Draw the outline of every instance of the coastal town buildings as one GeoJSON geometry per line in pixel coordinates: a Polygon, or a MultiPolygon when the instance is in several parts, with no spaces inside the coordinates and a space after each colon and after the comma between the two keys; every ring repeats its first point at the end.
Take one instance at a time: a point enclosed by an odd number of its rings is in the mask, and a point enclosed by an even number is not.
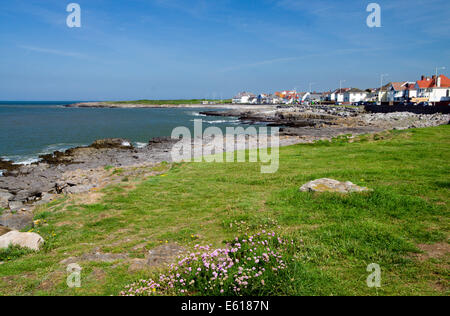
{"type": "Polygon", "coordinates": [[[362,102],[375,102],[379,104],[386,103],[394,104],[397,103],[412,103],[414,104],[424,102],[437,103],[450,101],[450,79],[444,75],[434,76],[430,77],[422,76],[420,80],[416,81],[404,81],[390,82],[382,87],[362,90],[358,88],[340,88],[333,91],[325,92],[299,92],[295,90],[286,90],[275,92],[274,94],[262,93],[257,96],[253,93],[245,92],[240,93],[232,99],[234,104],[301,104],[305,103],[310,104],[321,102],[340,104],[359,104],[362,102]]]}
{"type": "Polygon", "coordinates": [[[390,82],[382,87],[377,89],[377,101],[380,102],[388,102],[388,96],[389,88],[391,84],[390,82]]]}
{"type": "Polygon", "coordinates": [[[326,91],[328,92],[323,92],[321,95],[320,100],[321,102],[325,102],[330,101],[329,98],[329,97],[332,92],[330,91],[326,91]]]}
{"type": "Polygon", "coordinates": [[[339,103],[343,103],[344,101],[344,93],[351,89],[349,88],[340,88],[330,93],[329,97],[329,101],[339,103]]]}
{"type": "Polygon", "coordinates": [[[404,81],[406,82],[392,82],[390,83],[388,88],[387,89],[387,101],[390,102],[400,102],[407,101],[410,97],[410,90],[412,96],[415,89],[415,82],[410,82],[404,81]]]}
{"type": "Polygon", "coordinates": [[[427,99],[428,102],[435,102],[450,101],[450,79],[443,75],[436,77],[435,75],[430,78],[428,77],[422,76],[421,79],[417,81],[415,87],[417,91],[417,98],[427,99]]]}
{"type": "Polygon", "coordinates": [[[306,100],[310,102],[318,102],[322,101],[323,95],[322,93],[315,92],[311,92],[306,96],[306,100]]]}
{"type": "Polygon", "coordinates": [[[367,92],[356,88],[351,88],[343,94],[343,102],[346,104],[358,103],[359,102],[365,101],[368,94],[367,92]]]}
{"type": "Polygon", "coordinates": [[[405,100],[410,102],[414,99],[417,98],[417,91],[415,82],[414,82],[406,85],[405,96],[405,100]]]}
{"type": "Polygon", "coordinates": [[[247,92],[242,92],[240,93],[232,99],[232,103],[235,104],[251,104],[254,102],[255,105],[257,103],[257,99],[255,94],[247,92]]]}

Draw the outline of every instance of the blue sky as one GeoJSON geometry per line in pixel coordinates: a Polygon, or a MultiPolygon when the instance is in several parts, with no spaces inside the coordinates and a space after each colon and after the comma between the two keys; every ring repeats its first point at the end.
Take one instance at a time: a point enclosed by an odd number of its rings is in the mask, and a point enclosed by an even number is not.
{"type": "Polygon", "coordinates": [[[327,90],[337,88],[341,79],[346,80],[345,86],[364,88],[379,86],[381,73],[389,73],[388,81],[415,80],[422,74],[432,74],[436,66],[447,66],[446,74],[450,73],[450,0],[398,0],[378,1],[382,10],[382,28],[368,28],[366,6],[373,1],[299,0],[42,0],[7,0],[0,3],[0,100],[104,100],[230,97],[240,91],[265,92],[287,89],[309,90],[309,82],[315,82],[314,90],[327,90]],[[82,12],[82,28],[68,28],[66,6],[73,1],[81,5],[82,12]]]}

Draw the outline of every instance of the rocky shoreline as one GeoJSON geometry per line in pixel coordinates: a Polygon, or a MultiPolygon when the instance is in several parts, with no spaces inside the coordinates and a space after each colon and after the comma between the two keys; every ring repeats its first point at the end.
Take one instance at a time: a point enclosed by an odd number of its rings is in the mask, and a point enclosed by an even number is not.
{"type": "Polygon", "coordinates": [[[69,108],[126,108],[130,109],[137,108],[194,108],[217,109],[255,109],[259,110],[268,109],[272,108],[274,106],[266,105],[237,105],[228,103],[218,104],[200,104],[202,103],[194,104],[164,104],[134,103],[106,102],[80,102],[82,103],[77,103],[65,105],[64,107],[69,108]]]}
{"type": "MultiPolygon", "coordinates": [[[[124,176],[150,175],[154,166],[165,161],[172,162],[171,153],[173,145],[179,141],[168,138],[154,138],[143,148],[134,148],[129,141],[124,139],[109,139],[96,141],[89,146],[73,148],[66,151],[40,156],[40,162],[29,165],[16,165],[12,162],[0,160],[0,170],[4,171],[0,179],[0,225],[17,231],[33,225],[33,208],[37,205],[48,203],[60,195],[84,193],[112,183],[119,183],[124,176]],[[120,168],[120,172],[116,174],[109,169],[120,168]]],[[[310,107],[305,106],[290,108],[260,107],[232,108],[226,111],[210,110],[200,113],[209,116],[226,116],[237,117],[244,124],[262,124],[280,128],[280,147],[300,143],[310,143],[318,140],[329,139],[345,134],[357,135],[380,132],[385,130],[417,128],[449,124],[450,115],[437,114],[427,115],[419,115],[408,113],[368,114],[357,108],[319,107],[310,107]]],[[[261,147],[256,136],[247,136],[247,142],[243,144],[235,144],[235,150],[261,147]]],[[[224,152],[223,139],[204,139],[204,147],[221,148],[224,152]]]]}
{"type": "Polygon", "coordinates": [[[450,115],[446,114],[415,114],[407,112],[383,113],[366,113],[363,108],[319,106],[297,106],[288,108],[282,107],[262,110],[236,109],[225,111],[204,111],[199,113],[202,115],[224,117],[237,117],[243,124],[256,124],[263,123],[269,126],[276,127],[280,127],[280,135],[287,136],[295,136],[314,140],[324,138],[332,138],[344,134],[351,134],[355,135],[378,132],[391,129],[401,130],[413,128],[422,128],[448,124],[450,120],[450,115]]]}

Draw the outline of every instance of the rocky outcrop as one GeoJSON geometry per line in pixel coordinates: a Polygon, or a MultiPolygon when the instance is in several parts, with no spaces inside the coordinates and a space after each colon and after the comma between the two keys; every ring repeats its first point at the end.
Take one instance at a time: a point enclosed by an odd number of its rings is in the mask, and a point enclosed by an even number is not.
{"type": "Polygon", "coordinates": [[[341,193],[348,194],[346,193],[362,192],[371,191],[367,188],[356,185],[351,182],[342,182],[332,179],[323,178],[309,182],[301,187],[300,190],[302,192],[324,192],[341,193]]]}
{"type": "Polygon", "coordinates": [[[134,272],[160,266],[164,264],[170,263],[175,258],[180,255],[187,251],[186,249],[176,244],[171,243],[154,248],[149,251],[145,259],[135,259],[131,260],[129,267],[129,272],[134,272]]]}
{"type": "MultiPolygon", "coordinates": [[[[120,167],[133,166],[171,160],[170,151],[174,142],[162,138],[150,141],[149,146],[142,148],[134,148],[127,139],[111,139],[97,140],[91,146],[73,148],[63,152],[55,152],[51,154],[41,156],[42,161],[30,165],[16,166],[9,162],[2,161],[2,170],[8,170],[0,179],[0,208],[7,211],[18,212],[24,209],[29,210],[35,205],[50,202],[58,194],[74,194],[86,192],[100,185],[105,174],[101,172],[105,166],[120,167]]],[[[12,215],[8,214],[7,218],[0,219],[1,221],[10,223],[12,215]]],[[[22,225],[13,228],[21,229],[22,225]]]]}
{"type": "Polygon", "coordinates": [[[23,233],[16,231],[12,231],[0,236],[0,249],[6,249],[11,245],[38,251],[43,244],[44,240],[39,234],[33,233],[23,233]]]}
{"type": "Polygon", "coordinates": [[[6,174],[11,171],[18,169],[19,169],[20,166],[19,165],[15,165],[13,162],[9,161],[2,160],[0,157],[0,170],[7,171],[3,173],[6,174]]]}
{"type": "Polygon", "coordinates": [[[10,192],[4,190],[0,190],[0,208],[5,209],[9,207],[9,202],[14,196],[13,194],[9,193],[10,192]]]}
{"type": "Polygon", "coordinates": [[[408,112],[393,112],[391,113],[381,113],[365,114],[360,117],[360,120],[365,124],[373,126],[381,126],[387,129],[395,129],[400,130],[414,128],[422,128],[435,126],[448,124],[450,121],[450,114],[416,114],[408,112]]]}
{"type": "Polygon", "coordinates": [[[98,149],[107,148],[112,149],[110,148],[127,149],[132,149],[133,147],[129,141],[125,139],[115,138],[111,139],[104,139],[95,141],[90,147],[98,149]]]}
{"type": "Polygon", "coordinates": [[[5,226],[11,229],[17,230],[21,230],[27,228],[31,228],[33,225],[33,213],[30,211],[25,210],[21,210],[21,211],[14,212],[8,211],[4,212],[0,217],[0,225],[5,226]]]}
{"type": "Polygon", "coordinates": [[[270,126],[281,127],[280,134],[283,135],[298,136],[303,137],[308,136],[315,137],[316,134],[326,134],[330,137],[335,137],[340,135],[340,130],[347,129],[352,129],[354,134],[360,134],[376,132],[385,130],[398,129],[421,128],[448,124],[450,120],[450,114],[416,114],[408,112],[380,113],[366,113],[363,108],[336,107],[334,106],[303,106],[283,107],[271,111],[251,110],[246,109],[240,110],[236,109],[227,111],[209,111],[201,112],[202,115],[211,116],[228,117],[237,117],[243,123],[250,124],[263,122],[270,126]]]}
{"type": "Polygon", "coordinates": [[[0,226],[0,236],[5,235],[5,234],[10,232],[12,230],[8,228],[3,226],[0,226]]]}

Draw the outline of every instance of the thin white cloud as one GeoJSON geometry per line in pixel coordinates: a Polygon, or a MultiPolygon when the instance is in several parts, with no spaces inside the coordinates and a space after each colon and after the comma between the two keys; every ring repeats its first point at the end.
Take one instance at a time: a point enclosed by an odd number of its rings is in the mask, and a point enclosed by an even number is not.
{"type": "Polygon", "coordinates": [[[249,68],[279,63],[296,61],[309,58],[326,57],[334,56],[339,55],[344,55],[357,53],[372,52],[376,51],[385,50],[389,48],[349,48],[347,49],[340,49],[328,52],[323,53],[311,54],[301,56],[293,57],[277,58],[258,62],[239,65],[226,68],[219,71],[222,72],[228,72],[245,68],[249,68]]]}
{"type": "Polygon", "coordinates": [[[42,53],[57,55],[66,57],[83,58],[87,58],[88,56],[75,52],[70,52],[52,49],[43,48],[39,47],[29,46],[21,45],[23,46],[19,46],[19,47],[30,51],[42,53]]]}

